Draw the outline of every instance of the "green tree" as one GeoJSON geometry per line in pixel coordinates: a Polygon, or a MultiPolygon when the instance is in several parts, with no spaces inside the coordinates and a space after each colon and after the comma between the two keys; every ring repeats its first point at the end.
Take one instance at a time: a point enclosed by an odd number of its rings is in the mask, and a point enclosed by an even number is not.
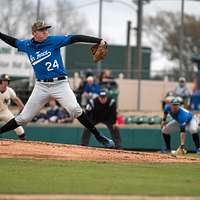
{"type": "MultiPolygon", "coordinates": [[[[162,51],[162,53],[166,55],[168,59],[174,62],[174,68],[172,69],[170,74],[174,74],[174,79],[178,77],[180,73],[179,68],[179,53],[180,49],[179,44],[180,22],[180,13],[175,13],[163,11],[160,11],[156,16],[152,16],[145,18],[145,22],[144,24],[145,30],[148,34],[149,38],[151,38],[152,43],[157,49],[162,51]]],[[[183,55],[183,69],[187,79],[192,80],[195,73],[196,67],[191,61],[191,57],[195,54],[200,53],[200,18],[195,16],[186,14],[184,17],[184,37],[182,53],[183,55]]]]}

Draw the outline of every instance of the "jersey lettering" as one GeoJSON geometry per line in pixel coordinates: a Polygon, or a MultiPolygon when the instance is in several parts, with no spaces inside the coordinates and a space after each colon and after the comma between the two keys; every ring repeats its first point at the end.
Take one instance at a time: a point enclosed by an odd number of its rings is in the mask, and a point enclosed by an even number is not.
{"type": "Polygon", "coordinates": [[[55,69],[55,68],[59,68],[59,64],[58,64],[57,60],[54,60],[53,65],[51,62],[47,62],[46,61],[45,66],[47,66],[47,71],[51,71],[55,69]]]}
{"type": "Polygon", "coordinates": [[[41,54],[37,54],[37,58],[35,61],[32,56],[32,60],[34,60],[32,63],[33,66],[46,59],[51,56],[51,52],[45,51],[45,53],[41,54]]]}

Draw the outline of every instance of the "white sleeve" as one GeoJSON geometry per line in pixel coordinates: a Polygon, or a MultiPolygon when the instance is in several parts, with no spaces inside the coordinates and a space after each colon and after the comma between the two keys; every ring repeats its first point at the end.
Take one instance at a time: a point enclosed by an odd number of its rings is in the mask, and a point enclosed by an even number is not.
{"type": "Polygon", "coordinates": [[[16,98],[16,94],[14,90],[13,89],[9,87],[8,89],[10,97],[12,100],[16,98]]]}

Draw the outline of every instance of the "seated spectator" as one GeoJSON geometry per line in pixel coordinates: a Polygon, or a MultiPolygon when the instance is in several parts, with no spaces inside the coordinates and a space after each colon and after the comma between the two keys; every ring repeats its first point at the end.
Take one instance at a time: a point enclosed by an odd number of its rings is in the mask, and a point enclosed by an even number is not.
{"type": "Polygon", "coordinates": [[[105,81],[112,79],[113,79],[112,75],[110,74],[112,73],[111,70],[107,69],[105,69],[104,71],[103,69],[103,73],[102,71],[99,77],[99,82],[100,84],[105,81]]]}
{"type": "Polygon", "coordinates": [[[85,107],[89,99],[91,99],[97,97],[100,91],[100,85],[96,83],[95,82],[94,77],[90,76],[85,80],[87,81],[85,87],[84,86],[84,91],[82,95],[82,100],[81,104],[84,108],[85,107]]]}
{"type": "Polygon", "coordinates": [[[76,97],[79,104],[81,105],[81,100],[83,92],[84,94],[84,89],[87,83],[87,78],[90,76],[94,77],[92,76],[94,76],[91,70],[89,68],[85,73],[85,74],[81,76],[81,81],[79,86],[75,91],[76,97]]]}
{"type": "Polygon", "coordinates": [[[58,107],[55,99],[53,98],[51,98],[49,102],[49,107],[47,109],[46,116],[46,120],[49,122],[53,123],[57,122],[58,117],[59,107],[58,107]]]}
{"type": "Polygon", "coordinates": [[[99,78],[99,84],[101,88],[102,89],[106,90],[108,95],[110,98],[114,98],[117,103],[118,96],[119,94],[118,85],[114,78],[113,79],[111,70],[107,69],[105,69],[101,74],[99,78]]]}
{"type": "Polygon", "coordinates": [[[178,83],[178,84],[174,91],[176,96],[185,97],[185,96],[187,97],[191,95],[191,93],[189,89],[187,88],[186,83],[186,79],[184,77],[180,77],[178,83]]]}
{"type": "Polygon", "coordinates": [[[188,109],[190,102],[191,93],[189,89],[187,88],[186,83],[186,79],[184,77],[180,77],[178,82],[179,82],[177,87],[175,88],[174,92],[176,97],[181,97],[183,99],[183,103],[184,107],[188,109]]]}
{"type": "Polygon", "coordinates": [[[57,122],[60,123],[66,123],[73,122],[73,117],[70,116],[70,115],[64,107],[60,107],[58,114],[58,117],[57,122]]]}

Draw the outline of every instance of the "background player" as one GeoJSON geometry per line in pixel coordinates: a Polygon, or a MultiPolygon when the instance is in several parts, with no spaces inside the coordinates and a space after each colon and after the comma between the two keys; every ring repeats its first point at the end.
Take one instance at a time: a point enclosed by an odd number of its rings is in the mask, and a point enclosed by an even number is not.
{"type": "MultiPolygon", "coordinates": [[[[116,103],[114,99],[108,97],[105,90],[101,90],[99,94],[99,96],[94,99],[90,99],[89,102],[86,107],[86,112],[89,117],[94,124],[102,123],[106,125],[108,128],[110,132],[115,144],[115,148],[120,148],[121,146],[121,139],[119,131],[119,129],[116,124],[117,112],[116,103]]],[[[90,137],[90,132],[86,127],[83,132],[81,145],[88,146],[90,137]]]]}
{"type": "Polygon", "coordinates": [[[70,114],[74,118],[76,118],[93,133],[98,141],[107,147],[113,147],[114,144],[113,141],[107,138],[101,134],[99,132],[89,120],[87,116],[77,102],[76,98],[69,84],[68,78],[66,75],[65,68],[62,59],[60,49],[65,46],[75,43],[79,42],[96,43],[103,47],[106,43],[103,39],[88,36],[78,35],[48,36],[48,29],[52,27],[48,25],[43,21],[36,21],[32,26],[32,32],[33,38],[26,40],[19,40],[2,33],[0,33],[0,39],[1,39],[8,44],[27,54],[34,71],[36,79],[36,83],[30,97],[21,113],[16,117],[11,120],[6,124],[0,128],[0,134],[5,132],[16,128],[21,125],[28,123],[41,109],[49,100],[53,96],[70,114]]]}
{"type": "MultiPolygon", "coordinates": [[[[6,74],[2,74],[0,77],[0,121],[2,121],[7,122],[13,118],[14,118],[14,116],[8,108],[8,106],[10,105],[11,99],[17,105],[20,111],[23,109],[24,105],[23,103],[12,88],[8,87],[10,79],[10,77],[6,74]]],[[[24,140],[25,138],[25,133],[23,127],[19,126],[19,127],[15,129],[15,131],[18,136],[21,140],[24,140]]]]}
{"type": "Polygon", "coordinates": [[[171,151],[171,147],[170,143],[171,139],[170,134],[176,132],[180,132],[181,145],[177,150],[177,152],[185,153],[186,152],[185,148],[186,134],[186,126],[192,135],[193,140],[196,147],[196,151],[199,155],[200,151],[200,145],[198,133],[198,123],[199,121],[197,117],[192,115],[192,113],[184,108],[180,106],[180,102],[177,98],[173,98],[175,99],[172,99],[171,103],[166,105],[164,109],[164,114],[163,119],[161,125],[163,137],[166,145],[166,150],[163,152],[169,152],[171,151]],[[168,114],[174,119],[168,123],[167,122],[167,116],[168,114]]]}

